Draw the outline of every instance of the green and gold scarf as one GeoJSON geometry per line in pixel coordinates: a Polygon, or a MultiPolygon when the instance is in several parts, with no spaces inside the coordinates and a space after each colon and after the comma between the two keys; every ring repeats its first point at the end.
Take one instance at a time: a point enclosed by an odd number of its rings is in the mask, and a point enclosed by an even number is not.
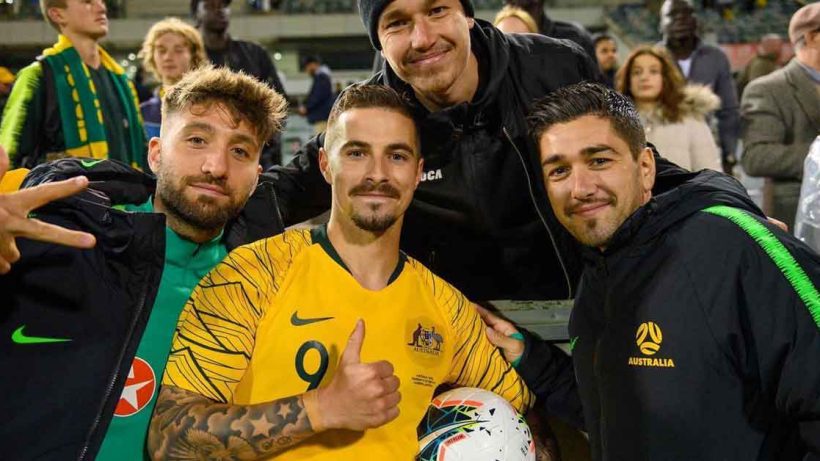
{"type": "MultiPolygon", "coordinates": [[[[68,38],[59,34],[58,43],[43,52],[44,59],[53,69],[56,92],[67,154],[74,157],[108,158],[109,151],[101,106],[89,70],[68,38]]],[[[132,166],[143,170],[147,168],[143,129],[136,89],[127,77],[123,68],[117,64],[109,54],[99,47],[99,51],[102,65],[113,75],[113,82],[128,122],[128,163],[132,166]]]]}

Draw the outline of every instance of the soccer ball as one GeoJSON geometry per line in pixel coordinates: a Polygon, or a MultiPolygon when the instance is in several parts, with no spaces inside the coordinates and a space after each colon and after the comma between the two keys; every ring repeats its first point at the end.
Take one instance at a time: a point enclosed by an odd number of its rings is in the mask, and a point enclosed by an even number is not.
{"type": "Polygon", "coordinates": [[[417,430],[420,447],[417,461],[535,461],[535,448],[532,435],[526,422],[505,399],[492,392],[475,388],[457,388],[441,394],[434,398],[417,430]]]}

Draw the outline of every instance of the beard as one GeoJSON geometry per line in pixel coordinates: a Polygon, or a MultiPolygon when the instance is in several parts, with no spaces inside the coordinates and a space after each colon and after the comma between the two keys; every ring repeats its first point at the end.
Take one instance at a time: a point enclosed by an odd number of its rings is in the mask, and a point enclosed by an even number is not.
{"type": "Polygon", "coordinates": [[[209,175],[195,176],[184,176],[180,178],[160,167],[157,173],[157,196],[162,201],[167,213],[172,215],[188,226],[203,231],[215,231],[220,230],[233,218],[238,215],[245,203],[238,203],[232,190],[228,189],[224,179],[215,178],[209,175]],[[223,188],[229,200],[227,205],[221,204],[212,197],[200,196],[192,200],[185,195],[186,187],[193,183],[203,183],[217,185],[223,188]]]}
{"type": "MultiPolygon", "coordinates": [[[[379,209],[383,206],[380,204],[373,204],[368,207],[371,213],[365,214],[358,212],[354,209],[351,215],[351,219],[356,226],[362,230],[379,234],[383,233],[389,229],[398,219],[398,215],[394,213],[379,213],[379,209]]],[[[400,195],[399,191],[394,187],[387,183],[381,183],[377,184],[369,183],[363,183],[354,187],[350,190],[349,195],[354,196],[355,195],[376,192],[383,194],[389,197],[398,199],[400,195]]]]}

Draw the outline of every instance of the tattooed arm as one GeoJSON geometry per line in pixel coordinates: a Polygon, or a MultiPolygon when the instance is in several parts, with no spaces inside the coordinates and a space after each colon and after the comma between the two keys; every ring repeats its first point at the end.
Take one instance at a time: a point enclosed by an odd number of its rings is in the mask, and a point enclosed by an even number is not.
{"type": "Polygon", "coordinates": [[[289,397],[256,405],[238,405],[216,402],[199,394],[171,386],[162,386],[149,432],[148,450],[153,460],[197,459],[223,459],[226,453],[230,454],[229,458],[243,461],[265,458],[292,446],[316,433],[310,422],[302,396],[289,397]]]}
{"type": "Polygon", "coordinates": [[[194,392],[166,384],[161,389],[149,430],[148,450],[153,460],[227,459],[246,460],[262,459],[285,450],[301,441],[327,429],[345,429],[361,431],[388,423],[398,416],[399,382],[390,363],[385,361],[366,363],[360,362],[360,353],[365,334],[363,321],[359,320],[340,359],[337,370],[327,386],[298,395],[258,404],[244,405],[218,402],[194,392]]]}

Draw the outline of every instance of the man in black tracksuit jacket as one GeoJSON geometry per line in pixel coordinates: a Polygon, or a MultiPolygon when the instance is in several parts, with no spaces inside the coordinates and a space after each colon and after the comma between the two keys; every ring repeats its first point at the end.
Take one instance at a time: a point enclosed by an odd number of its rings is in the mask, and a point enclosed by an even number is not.
{"type": "MultiPolygon", "coordinates": [[[[563,299],[572,298],[580,267],[576,245],[550,215],[539,217],[533,204],[532,177],[524,168],[525,154],[533,149],[527,141],[525,115],[532,101],[566,85],[595,78],[597,67],[581,48],[569,43],[535,35],[505,35],[486,22],[476,19],[465,45],[478,61],[478,85],[472,98],[439,110],[429,110],[421,103],[416,90],[397,75],[389,61],[368,82],[388,85],[407,96],[421,134],[421,150],[425,160],[425,172],[406,215],[401,248],[473,299],[563,299]],[[545,247],[543,241],[553,241],[545,247]]],[[[266,175],[272,176],[286,225],[297,223],[326,211],[330,204],[330,189],[319,172],[317,157],[325,136],[320,135],[308,143],[291,164],[271,170],[266,175]]],[[[361,0],[360,11],[375,47],[381,49],[375,26],[381,9],[394,2],[389,0],[361,0]]],[[[472,4],[466,0],[460,3],[469,19],[473,20],[472,4]]]]}
{"type": "MultiPolygon", "coordinates": [[[[584,250],[585,266],[569,327],[574,365],[594,459],[603,460],[802,460],[807,451],[820,454],[820,257],[790,235],[766,221],[737,180],[705,169],[667,182],[626,213],[599,241],[584,250]]],[[[643,133],[633,108],[618,115],[613,106],[629,104],[619,95],[598,85],[577,85],[555,93],[534,109],[535,131],[539,137],[547,192],[559,219],[584,243],[592,241],[590,229],[604,227],[607,215],[591,208],[607,201],[607,179],[625,158],[606,151],[606,138],[583,134],[578,127],[590,126],[600,113],[611,128],[617,118],[631,117],[642,139],[643,133]],[[596,153],[577,154],[565,143],[570,136],[579,139],[577,153],[591,146],[596,153]],[[573,185],[573,200],[563,201],[560,184],[573,185]],[[582,211],[588,220],[577,227],[582,211]],[[563,160],[576,154],[580,160],[563,160]]],[[[554,375],[547,345],[528,335],[524,353],[516,369],[538,396],[549,394],[548,379],[554,375]]],[[[616,203],[627,203],[630,197],[618,195],[616,203]]]]}

